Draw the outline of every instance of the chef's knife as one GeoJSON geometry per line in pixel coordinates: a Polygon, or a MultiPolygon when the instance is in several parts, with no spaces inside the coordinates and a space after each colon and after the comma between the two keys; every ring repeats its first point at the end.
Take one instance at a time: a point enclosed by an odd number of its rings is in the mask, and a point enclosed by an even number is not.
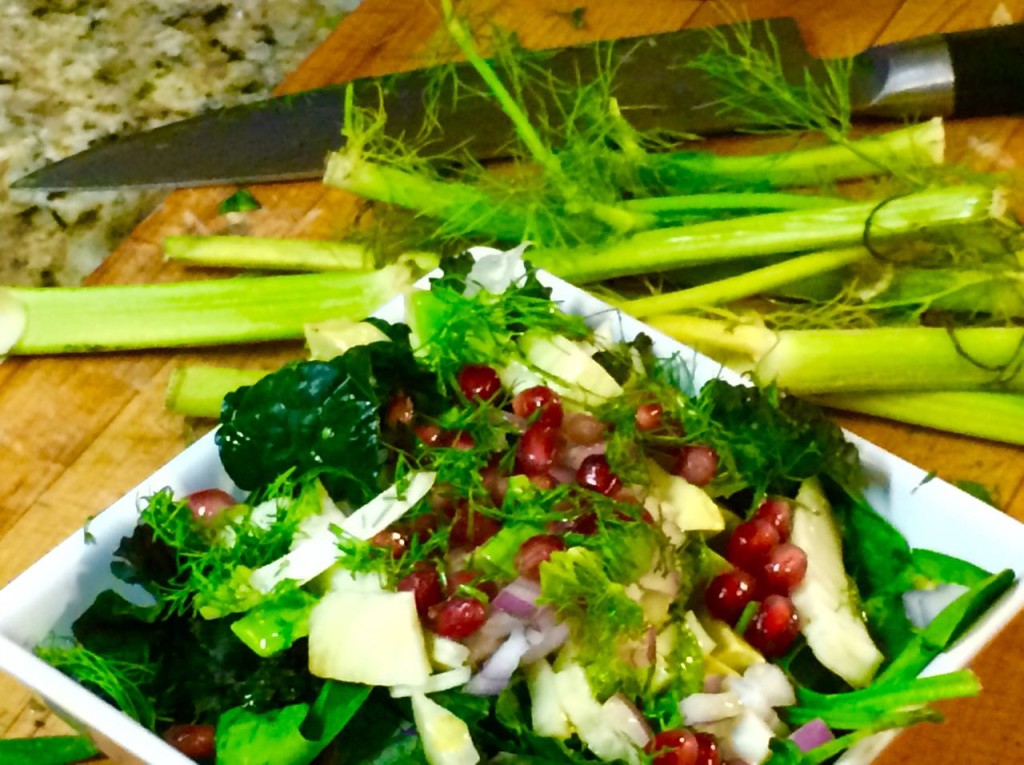
{"type": "MultiPolygon", "coordinates": [[[[112,139],[41,169],[15,182],[16,189],[66,190],[146,186],[180,187],[227,183],[267,182],[321,177],[327,152],[340,148],[346,85],[335,85],[217,111],[133,135],[112,139]]],[[[937,35],[872,48],[855,57],[851,86],[854,115],[861,117],[916,118],[936,116],[966,117],[1024,113],[1024,23],[967,32],[937,35]]],[[[739,115],[716,108],[716,82],[687,63],[708,47],[706,30],[695,29],[606,42],[615,74],[615,95],[625,117],[637,128],[709,134],[752,128],[739,115]]],[[[461,96],[437,98],[437,126],[424,150],[435,151],[461,145],[482,160],[506,155],[513,137],[510,125],[472,69],[464,64],[458,66],[461,96]]],[[[356,106],[377,106],[382,92],[388,132],[395,136],[418,135],[424,125],[424,104],[432,73],[428,69],[352,82],[356,106]]],[[[822,73],[822,62],[808,53],[793,19],[773,19],[754,24],[754,45],[775,45],[788,78],[822,73]]],[[[599,72],[595,43],[541,53],[543,66],[558,78],[587,81],[599,72]]]]}

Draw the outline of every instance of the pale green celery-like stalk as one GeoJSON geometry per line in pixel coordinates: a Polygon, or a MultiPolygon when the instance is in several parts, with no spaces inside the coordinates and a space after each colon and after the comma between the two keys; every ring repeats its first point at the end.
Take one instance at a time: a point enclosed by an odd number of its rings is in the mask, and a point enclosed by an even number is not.
{"type": "Polygon", "coordinates": [[[333,318],[363,319],[390,298],[409,290],[416,274],[408,265],[395,264],[370,273],[331,272],[295,275],[205,280],[181,283],[60,288],[8,288],[4,292],[26,316],[24,331],[9,352],[13,354],[43,354],[242,343],[303,337],[304,325],[333,318]]]}
{"type": "Polygon", "coordinates": [[[202,365],[192,365],[175,368],[172,372],[168,384],[165,402],[167,409],[184,416],[204,418],[219,418],[223,396],[241,387],[253,385],[270,372],[263,370],[259,370],[217,367],[202,365]]]}
{"type": "Polygon", "coordinates": [[[850,203],[846,198],[807,194],[790,194],[778,192],[765,193],[749,192],[720,192],[637,198],[621,202],[620,207],[633,213],[661,214],[683,212],[730,212],[775,211],[834,207],[850,203]]]}
{"type": "Polygon", "coordinates": [[[325,185],[345,190],[364,198],[395,205],[416,211],[429,217],[440,219],[451,229],[458,231],[486,233],[503,240],[519,241],[527,230],[529,222],[525,213],[507,205],[499,206],[494,199],[475,187],[459,182],[433,180],[420,174],[373,162],[352,151],[343,149],[329,156],[324,178],[325,185]]]}
{"type": "Polygon", "coordinates": [[[875,416],[964,435],[1013,444],[1024,445],[1024,395],[1017,393],[998,393],[979,391],[933,391],[921,392],[834,393],[808,397],[813,401],[825,407],[875,416]]]}
{"type": "Polygon", "coordinates": [[[835,270],[872,256],[863,246],[844,249],[819,252],[799,256],[733,276],[681,290],[624,301],[617,304],[618,308],[635,317],[644,317],[675,311],[682,311],[729,302],[769,291],[807,277],[835,270]]]}
{"type": "Polygon", "coordinates": [[[167,259],[195,265],[225,267],[305,271],[341,270],[346,271],[368,271],[374,269],[374,254],[366,245],[350,242],[256,237],[227,235],[215,236],[167,236],[164,240],[164,252],[167,259]]]}
{"type": "Polygon", "coordinates": [[[945,143],[944,127],[940,117],[929,121],[841,144],[753,156],[719,156],[684,152],[649,155],[650,170],[661,182],[665,193],[692,190],[695,177],[720,186],[740,184],[746,187],[758,182],[766,183],[774,187],[818,186],[833,182],[891,173],[895,169],[912,170],[916,168],[941,165],[944,161],[945,143]]]}
{"type": "Polygon", "coordinates": [[[647,320],[650,325],[741,372],[750,372],[760,384],[774,383],[795,394],[867,392],[985,390],[995,392],[1024,392],[1024,328],[969,328],[953,330],[927,327],[886,327],[846,330],[785,330],[774,332],[759,325],[745,325],[681,315],[662,315],[647,320]]]}
{"type": "Polygon", "coordinates": [[[640,232],[622,241],[601,247],[566,249],[535,249],[530,256],[534,264],[570,281],[581,283],[615,277],[656,272],[698,264],[749,257],[846,247],[868,240],[877,241],[929,228],[984,220],[1003,214],[1006,205],[1004,193],[981,186],[967,185],[933,189],[880,201],[859,202],[842,206],[772,213],[640,232]]]}

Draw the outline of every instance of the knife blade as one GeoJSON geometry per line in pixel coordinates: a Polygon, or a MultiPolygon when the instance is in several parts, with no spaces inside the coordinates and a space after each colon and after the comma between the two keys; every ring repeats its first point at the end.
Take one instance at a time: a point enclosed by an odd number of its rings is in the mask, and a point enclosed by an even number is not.
{"type": "MultiPolygon", "coordinates": [[[[13,188],[55,191],[134,187],[176,187],[321,178],[327,153],[341,147],[346,84],[338,84],[215,111],[147,131],[108,140],[16,180],[13,188]]],[[[1024,23],[927,37],[870,48],[855,57],[850,77],[854,116],[886,118],[963,117],[1024,113],[1024,23]]],[[[716,109],[716,82],[686,63],[708,47],[707,30],[689,29],[607,42],[599,65],[597,42],[540,53],[542,65],[557,79],[587,82],[609,66],[616,72],[614,93],[624,115],[634,127],[709,135],[755,127],[736,115],[716,109]]],[[[508,155],[513,136],[511,126],[469,64],[455,65],[461,90],[458,100],[443,92],[437,100],[436,130],[425,134],[424,106],[434,75],[427,69],[351,82],[356,107],[382,106],[387,115],[386,132],[394,137],[426,135],[422,150],[430,152],[461,146],[483,161],[508,155]]],[[[754,23],[752,44],[777,50],[786,77],[822,76],[823,63],[809,54],[794,19],[778,18],[754,23]]],[[[552,113],[542,94],[532,107],[552,113]]]]}

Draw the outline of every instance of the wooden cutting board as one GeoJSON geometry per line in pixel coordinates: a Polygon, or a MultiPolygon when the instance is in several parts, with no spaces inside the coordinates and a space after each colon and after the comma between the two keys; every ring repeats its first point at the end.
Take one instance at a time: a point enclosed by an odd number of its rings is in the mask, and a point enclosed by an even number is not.
{"type": "MultiPolygon", "coordinates": [[[[0,585],[10,579],[188,444],[194,429],[163,409],[164,388],[171,368],[194,361],[271,368],[302,350],[293,343],[256,348],[231,348],[183,353],[159,352],[6,361],[0,368],[0,585]]],[[[1024,618],[1018,618],[974,663],[987,689],[980,698],[942,705],[949,721],[902,734],[879,762],[954,765],[1024,762],[1024,744],[1017,711],[1024,703],[1024,618]]],[[[791,15],[797,19],[813,52],[822,56],[852,54],[872,44],[934,32],[964,29],[1024,18],[1024,0],[937,3],[932,0],[861,0],[857,4],[807,0],[759,0],[746,11],[754,17],[791,15]]],[[[438,13],[433,0],[365,0],[280,88],[284,92],[416,67],[439,44],[438,13]]],[[[471,3],[473,13],[490,14],[498,25],[516,31],[527,47],[569,44],[595,39],[658,32],[722,21],[721,5],[687,0],[479,0],[471,3]],[[575,7],[586,6],[581,25],[573,23],[575,7]]],[[[840,417],[842,425],[948,480],[972,480],[994,489],[1007,512],[1024,521],[1024,450],[860,417],[840,417]]],[[[94,284],[153,282],[213,276],[162,262],[161,241],[169,234],[201,230],[216,224],[217,205],[234,189],[223,187],[172,193],[88,280],[94,284]]],[[[358,209],[354,198],[312,182],[254,188],[265,209],[253,218],[252,233],[269,236],[329,237],[343,234],[358,209]]],[[[951,126],[950,153],[983,168],[1012,168],[1024,162],[1024,131],[1020,120],[978,120],[951,126]]],[[[33,702],[30,693],[7,678],[0,678],[0,734],[11,738],[65,731],[63,724],[33,702]]]]}

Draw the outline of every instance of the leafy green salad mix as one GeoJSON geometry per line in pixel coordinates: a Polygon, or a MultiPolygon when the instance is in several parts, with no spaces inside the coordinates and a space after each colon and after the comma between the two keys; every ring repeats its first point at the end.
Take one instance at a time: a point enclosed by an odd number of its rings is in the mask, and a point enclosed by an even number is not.
{"type": "Polygon", "coordinates": [[[73,642],[37,649],[44,658],[199,762],[288,765],[321,762],[452,765],[611,762],[692,765],[831,762],[854,744],[880,731],[939,718],[929,703],[981,690],[969,670],[919,679],[920,670],[961,636],[1014,581],[1012,571],[991,573],[937,552],[913,548],[862,496],[863,477],[856,450],[817,409],[778,391],[713,380],[693,391],[686,358],[656,356],[650,336],[614,341],[617,313],[585,319],[562,311],[534,269],[516,253],[451,258],[440,277],[407,298],[407,325],[371,319],[353,326],[336,358],[296,362],[226,397],[215,442],[238,494],[209,489],[184,497],[163,490],[141,501],[138,525],[117,549],[112,573],[146,593],[135,602],[105,591],[74,624],[73,642]]]}

